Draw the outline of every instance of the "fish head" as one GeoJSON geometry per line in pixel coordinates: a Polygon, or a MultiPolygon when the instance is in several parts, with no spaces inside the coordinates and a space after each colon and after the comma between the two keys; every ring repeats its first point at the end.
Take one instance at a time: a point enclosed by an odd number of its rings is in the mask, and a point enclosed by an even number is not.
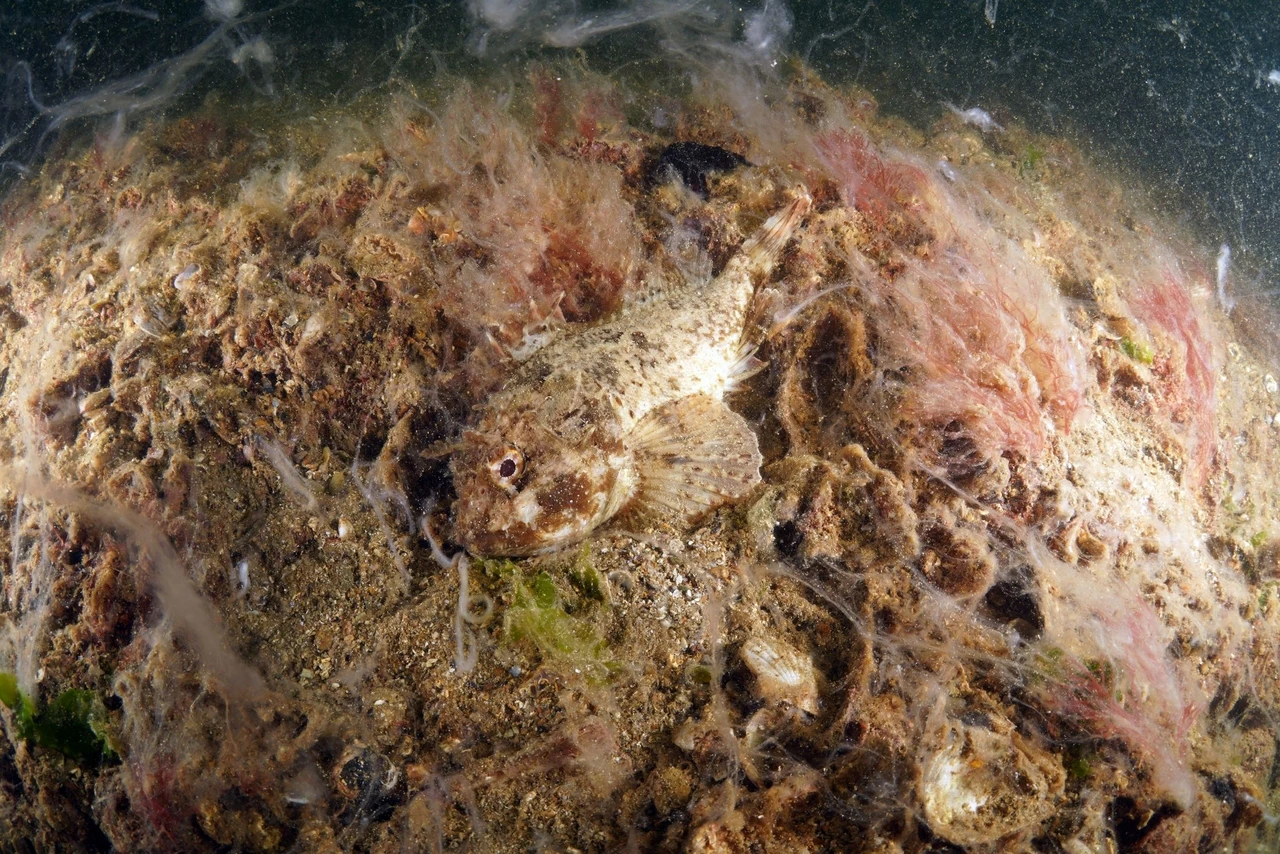
{"type": "Polygon", "coordinates": [[[457,497],[453,507],[455,539],[473,554],[493,556],[522,556],[552,551],[580,542],[616,511],[622,492],[619,475],[625,468],[620,443],[605,441],[598,431],[575,429],[573,425],[549,427],[521,414],[490,413],[475,429],[466,431],[450,463],[457,497]]]}

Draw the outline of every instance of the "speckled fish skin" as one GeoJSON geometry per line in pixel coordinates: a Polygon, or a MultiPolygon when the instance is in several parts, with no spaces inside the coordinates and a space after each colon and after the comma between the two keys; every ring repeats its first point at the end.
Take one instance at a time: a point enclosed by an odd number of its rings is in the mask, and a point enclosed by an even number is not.
{"type": "Polygon", "coordinates": [[[614,318],[547,345],[524,363],[487,403],[475,427],[466,432],[450,463],[458,498],[454,506],[454,538],[475,555],[523,556],[555,550],[579,542],[620,511],[636,507],[686,520],[742,496],[759,482],[760,457],[754,433],[723,401],[756,336],[745,327],[758,278],[767,274],[812,202],[801,188],[793,200],[764,224],[709,284],[674,286],[641,304],[624,308],[614,318]]]}

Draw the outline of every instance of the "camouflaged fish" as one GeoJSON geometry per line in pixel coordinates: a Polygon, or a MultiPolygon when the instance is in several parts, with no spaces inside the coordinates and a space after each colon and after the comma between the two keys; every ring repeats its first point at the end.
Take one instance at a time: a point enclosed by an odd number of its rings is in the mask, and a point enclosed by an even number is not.
{"type": "Polygon", "coordinates": [[[749,238],[716,278],[702,287],[686,285],[669,289],[639,305],[625,307],[614,318],[547,345],[519,367],[503,388],[489,399],[475,428],[465,432],[451,463],[458,498],[453,508],[456,540],[475,554],[520,556],[550,551],[579,542],[622,510],[684,522],[746,495],[759,481],[761,458],[756,437],[744,419],[725,404],[724,395],[750,366],[762,335],[747,322],[757,279],[767,274],[811,204],[810,196],[804,190],[749,238]]]}

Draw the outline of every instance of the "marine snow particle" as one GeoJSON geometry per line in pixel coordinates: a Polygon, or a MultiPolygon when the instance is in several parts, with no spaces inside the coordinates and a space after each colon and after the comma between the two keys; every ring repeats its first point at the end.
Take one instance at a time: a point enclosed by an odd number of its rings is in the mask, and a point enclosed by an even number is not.
{"type": "Polygon", "coordinates": [[[963,110],[949,102],[944,102],[944,106],[963,123],[974,127],[983,133],[1001,132],[1005,129],[993,119],[989,112],[979,107],[971,107],[963,110]]]}

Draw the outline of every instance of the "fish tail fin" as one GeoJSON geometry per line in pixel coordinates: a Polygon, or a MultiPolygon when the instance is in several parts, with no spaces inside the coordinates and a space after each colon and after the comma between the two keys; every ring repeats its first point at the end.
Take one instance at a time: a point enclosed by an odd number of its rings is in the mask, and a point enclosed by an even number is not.
{"type": "Polygon", "coordinates": [[[806,188],[796,185],[797,195],[787,206],[770,217],[744,244],[740,253],[751,267],[769,269],[777,258],[797,227],[812,205],[812,198],[806,188]]]}

